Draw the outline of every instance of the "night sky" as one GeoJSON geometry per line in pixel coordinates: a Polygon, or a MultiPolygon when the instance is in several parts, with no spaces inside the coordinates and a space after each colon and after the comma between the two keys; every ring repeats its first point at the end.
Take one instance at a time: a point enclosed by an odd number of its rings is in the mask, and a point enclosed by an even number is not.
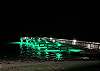
{"type": "Polygon", "coordinates": [[[25,18],[25,16],[21,17],[20,16],[15,18],[12,17],[3,22],[3,24],[2,25],[4,26],[1,26],[1,28],[0,27],[1,31],[0,36],[1,36],[0,38],[2,38],[2,36],[6,38],[9,36],[9,37],[13,36],[13,37],[15,36],[16,38],[16,33],[18,37],[20,32],[21,33],[23,34],[24,33],[29,34],[33,36],[44,36],[51,37],[49,36],[56,38],[60,38],[71,39],[75,38],[79,40],[94,41],[98,41],[98,42],[100,41],[99,38],[100,34],[98,33],[100,33],[99,29],[99,25],[96,24],[97,19],[94,18],[96,17],[91,17],[91,18],[87,16],[86,18],[86,16],[82,17],[78,16],[43,16],[45,17],[41,16],[33,17],[30,18],[26,16],[25,18]],[[7,23],[10,25],[6,26],[6,24],[7,23]],[[1,29],[2,28],[3,27],[5,28],[1,29]]]}
{"type": "Polygon", "coordinates": [[[78,16],[56,16],[56,24],[60,24],[61,26],[62,28],[63,26],[62,32],[63,32],[62,36],[63,34],[64,38],[71,39],[75,38],[79,40],[87,41],[91,41],[100,42],[100,37],[99,39],[100,34],[99,25],[97,24],[98,22],[97,23],[98,19],[96,17],[92,16],[80,16],[82,17],[78,16]]]}
{"type": "Polygon", "coordinates": [[[2,49],[0,51],[8,53],[12,53],[16,51],[17,49],[17,47],[13,47],[13,45],[8,45],[5,43],[13,41],[18,41],[20,36],[26,36],[26,34],[29,36],[34,36],[32,37],[38,36],[59,38],[60,40],[60,38],[69,39],[74,39],[74,38],[79,40],[88,41],[93,41],[100,42],[100,38],[99,37],[100,35],[99,26],[95,24],[97,20],[93,17],[90,17],[92,18],[86,16],[82,17],[78,16],[39,16],[33,17],[23,16],[15,15],[17,16],[8,17],[4,17],[4,19],[1,26],[0,27],[0,37],[1,43],[2,43],[4,44],[0,45],[0,49],[2,49]],[[8,23],[8,27],[7,25],[8,23]],[[9,48],[10,47],[12,48],[9,48]],[[9,52],[10,51],[12,52],[9,52]]]}

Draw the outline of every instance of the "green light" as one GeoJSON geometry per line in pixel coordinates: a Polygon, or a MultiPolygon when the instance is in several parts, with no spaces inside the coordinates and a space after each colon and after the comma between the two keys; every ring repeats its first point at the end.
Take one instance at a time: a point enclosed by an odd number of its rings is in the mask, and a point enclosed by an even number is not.
{"type": "Polygon", "coordinates": [[[63,44],[59,42],[55,41],[57,42],[51,42],[46,39],[42,38],[27,38],[29,37],[22,38],[21,36],[20,41],[21,42],[12,42],[12,44],[19,44],[21,51],[20,52],[23,57],[25,54],[29,56],[29,55],[33,56],[31,55],[35,54],[33,55],[39,58],[42,58],[41,54],[42,56],[44,53],[45,57],[45,58],[49,58],[51,56],[48,54],[52,53],[56,54],[56,57],[54,57],[58,60],[61,60],[62,58],[62,54],[63,56],[62,52],[68,53],[73,52],[78,52],[83,51],[79,49],[75,49],[74,50],[73,45],[70,49],[69,45],[65,44],[63,44]],[[62,50],[61,48],[64,48],[61,46],[66,46],[64,47],[67,48],[62,50]]]}
{"type": "Polygon", "coordinates": [[[56,58],[57,60],[61,60],[62,56],[61,58],[62,54],[58,53],[56,53],[56,58]]]}
{"type": "Polygon", "coordinates": [[[61,44],[58,42],[56,42],[56,44],[58,47],[62,45],[63,44],[61,44]]]}
{"type": "Polygon", "coordinates": [[[83,50],[78,49],[69,49],[69,51],[74,52],[79,52],[83,50]]]}

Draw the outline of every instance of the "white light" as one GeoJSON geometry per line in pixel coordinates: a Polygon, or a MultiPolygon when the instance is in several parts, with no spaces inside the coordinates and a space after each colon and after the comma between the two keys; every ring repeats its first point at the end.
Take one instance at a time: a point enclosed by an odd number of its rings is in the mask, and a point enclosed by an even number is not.
{"type": "Polygon", "coordinates": [[[74,45],[76,45],[77,40],[74,39],[72,43],[74,45]]]}
{"type": "Polygon", "coordinates": [[[24,37],[21,39],[27,39],[29,37],[24,37]]]}
{"type": "Polygon", "coordinates": [[[96,44],[100,44],[100,43],[94,43],[96,44]]]}
{"type": "Polygon", "coordinates": [[[90,49],[90,44],[87,44],[87,48],[90,49]]]}
{"type": "Polygon", "coordinates": [[[55,40],[51,40],[54,42],[55,42],[55,40]]]}
{"type": "Polygon", "coordinates": [[[50,37],[50,41],[51,40],[54,38],[50,37]]]}

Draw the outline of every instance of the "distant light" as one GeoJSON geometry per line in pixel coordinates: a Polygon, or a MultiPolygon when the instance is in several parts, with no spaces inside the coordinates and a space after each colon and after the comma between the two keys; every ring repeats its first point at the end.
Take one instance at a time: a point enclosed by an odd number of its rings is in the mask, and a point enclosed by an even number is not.
{"type": "Polygon", "coordinates": [[[59,39],[57,40],[61,42],[61,43],[65,43],[65,39],[59,39]]]}
{"type": "Polygon", "coordinates": [[[90,44],[87,44],[87,48],[90,49],[90,44]]]}
{"type": "Polygon", "coordinates": [[[55,40],[51,40],[54,42],[55,42],[55,40]]]}
{"type": "Polygon", "coordinates": [[[50,41],[51,40],[54,38],[50,37],[50,41]]]}
{"type": "Polygon", "coordinates": [[[100,43],[94,43],[96,44],[100,44],[100,43]]]}
{"type": "Polygon", "coordinates": [[[75,38],[72,43],[74,45],[76,45],[77,40],[75,38]]]}
{"type": "Polygon", "coordinates": [[[100,45],[99,48],[100,50],[100,45]]]}
{"type": "Polygon", "coordinates": [[[29,38],[27,37],[22,37],[23,40],[29,38]]]}
{"type": "Polygon", "coordinates": [[[51,36],[50,39],[49,37],[50,41],[55,42],[55,38],[54,40],[51,36]]]}

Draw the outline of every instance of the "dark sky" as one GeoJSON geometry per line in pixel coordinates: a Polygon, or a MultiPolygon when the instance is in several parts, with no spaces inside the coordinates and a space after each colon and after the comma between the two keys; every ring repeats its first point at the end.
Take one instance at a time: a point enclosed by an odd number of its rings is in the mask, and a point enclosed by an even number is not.
{"type": "Polygon", "coordinates": [[[94,41],[100,41],[99,36],[100,36],[99,25],[96,25],[97,21],[96,23],[97,19],[94,18],[96,17],[91,17],[91,18],[87,16],[82,17],[78,16],[40,16],[32,17],[22,16],[24,17],[20,16],[15,17],[17,18],[13,17],[10,17],[4,20],[4,23],[3,21],[2,26],[0,26],[1,31],[0,32],[1,32],[0,35],[2,39],[5,38],[3,39],[7,38],[11,39],[11,37],[18,37],[19,37],[21,32],[22,34],[24,33],[29,34],[33,36],[45,36],[59,38],[71,39],[75,38],[79,40],[94,41]],[[3,28],[1,27],[5,27],[2,29],[1,28],[3,28]],[[8,24],[8,26],[5,25],[8,24]],[[16,35],[17,33],[17,36],[16,35]]]}
{"type": "Polygon", "coordinates": [[[61,36],[62,35],[64,35],[65,38],[70,39],[76,38],[77,36],[80,31],[80,16],[56,16],[56,24],[57,24],[61,25],[59,26],[62,32],[61,36]]]}
{"type": "Polygon", "coordinates": [[[90,41],[95,41],[100,42],[100,40],[99,35],[100,37],[99,25],[97,25],[98,21],[97,23],[98,19],[96,17],[92,16],[91,17],[89,16],[80,16],[82,17],[78,16],[56,16],[56,24],[60,24],[61,26],[62,28],[63,26],[62,30],[64,31],[61,31],[65,33],[62,35],[67,35],[63,37],[70,39],[71,37],[71,39],[75,38],[79,40],[90,41]]]}

